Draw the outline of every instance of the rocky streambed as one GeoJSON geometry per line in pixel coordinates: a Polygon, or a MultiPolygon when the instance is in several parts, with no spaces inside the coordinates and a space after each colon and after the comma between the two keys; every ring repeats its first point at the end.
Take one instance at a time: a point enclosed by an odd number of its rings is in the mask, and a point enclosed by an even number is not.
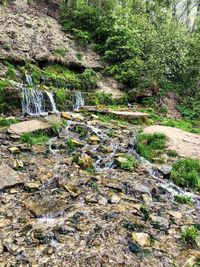
{"type": "Polygon", "coordinates": [[[158,168],[140,157],[135,150],[135,136],[140,126],[112,124],[100,122],[97,115],[91,115],[83,116],[77,115],[68,117],[67,125],[60,130],[58,135],[53,137],[43,146],[30,146],[19,141],[16,134],[8,133],[6,129],[2,130],[0,136],[0,153],[1,157],[0,174],[0,241],[0,266],[29,266],[33,267],[48,266],[107,266],[156,267],[189,266],[199,261],[200,255],[198,247],[187,247],[181,238],[181,233],[184,228],[193,225],[199,225],[199,215],[198,196],[191,192],[186,193],[193,195],[195,205],[179,204],[174,200],[174,195],[185,193],[183,189],[179,188],[167,179],[167,168],[158,168]],[[118,161],[126,155],[135,156],[137,160],[137,168],[133,171],[124,171],[118,167],[118,161]]]}

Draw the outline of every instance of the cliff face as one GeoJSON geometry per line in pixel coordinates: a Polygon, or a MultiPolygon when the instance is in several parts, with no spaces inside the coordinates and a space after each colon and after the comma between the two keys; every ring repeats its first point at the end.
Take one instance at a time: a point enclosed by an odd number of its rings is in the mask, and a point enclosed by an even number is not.
{"type": "Polygon", "coordinates": [[[20,0],[6,6],[0,4],[0,58],[11,58],[15,60],[46,61],[60,62],[75,67],[87,67],[96,69],[100,69],[102,66],[101,58],[89,48],[85,49],[78,47],[73,39],[73,37],[62,32],[61,27],[57,19],[51,16],[55,12],[57,1],[49,3],[45,1],[39,4],[27,4],[27,1],[20,0]],[[81,58],[78,59],[78,54],[82,54],[81,58]]]}

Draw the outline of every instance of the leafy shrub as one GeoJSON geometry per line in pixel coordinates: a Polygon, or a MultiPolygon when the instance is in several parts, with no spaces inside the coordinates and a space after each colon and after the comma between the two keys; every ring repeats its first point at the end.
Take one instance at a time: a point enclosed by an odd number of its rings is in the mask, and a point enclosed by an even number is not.
{"type": "Polygon", "coordinates": [[[200,190],[200,161],[196,159],[192,159],[188,158],[187,159],[183,159],[179,160],[172,165],[171,179],[173,180],[175,184],[179,185],[179,186],[192,188],[198,191],[200,190]]]}
{"type": "Polygon", "coordinates": [[[136,145],[136,149],[138,153],[144,157],[149,160],[153,160],[154,157],[160,156],[165,148],[166,138],[167,137],[163,134],[157,133],[153,134],[140,134],[137,136],[136,145]]]}

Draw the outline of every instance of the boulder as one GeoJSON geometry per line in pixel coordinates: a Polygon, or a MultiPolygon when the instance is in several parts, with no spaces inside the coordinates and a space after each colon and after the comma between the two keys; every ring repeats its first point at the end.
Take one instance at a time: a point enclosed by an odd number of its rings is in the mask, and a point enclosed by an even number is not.
{"type": "Polygon", "coordinates": [[[19,174],[7,165],[8,164],[2,163],[0,166],[0,190],[6,187],[9,187],[24,183],[26,180],[24,176],[19,176],[19,174]]]}
{"type": "Polygon", "coordinates": [[[8,128],[8,132],[11,136],[12,137],[20,137],[22,134],[27,133],[31,133],[36,132],[40,130],[46,130],[51,128],[51,125],[49,123],[38,120],[29,120],[31,121],[18,122],[20,123],[13,124],[8,128]]]}
{"type": "Polygon", "coordinates": [[[132,237],[133,241],[134,241],[139,245],[142,247],[150,247],[150,238],[148,234],[144,233],[137,233],[133,232],[132,235],[132,237]]]}

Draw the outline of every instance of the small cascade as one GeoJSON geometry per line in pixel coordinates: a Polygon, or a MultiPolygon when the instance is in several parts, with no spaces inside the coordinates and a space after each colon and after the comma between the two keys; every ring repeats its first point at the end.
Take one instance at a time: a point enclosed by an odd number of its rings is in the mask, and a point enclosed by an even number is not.
{"type": "Polygon", "coordinates": [[[45,104],[44,93],[41,91],[36,89],[22,88],[22,108],[24,116],[26,114],[33,116],[46,115],[47,115],[47,112],[45,112],[45,104]]]}
{"type": "Polygon", "coordinates": [[[30,85],[34,84],[33,83],[32,78],[30,75],[26,74],[25,76],[27,84],[30,85]]]}
{"type": "Polygon", "coordinates": [[[51,107],[51,111],[55,113],[59,112],[57,110],[55,101],[52,93],[47,91],[45,91],[49,99],[51,107]]]}
{"type": "Polygon", "coordinates": [[[84,99],[81,92],[79,91],[77,92],[75,92],[74,97],[73,111],[74,110],[78,110],[85,105],[84,100],[84,99]]]}

